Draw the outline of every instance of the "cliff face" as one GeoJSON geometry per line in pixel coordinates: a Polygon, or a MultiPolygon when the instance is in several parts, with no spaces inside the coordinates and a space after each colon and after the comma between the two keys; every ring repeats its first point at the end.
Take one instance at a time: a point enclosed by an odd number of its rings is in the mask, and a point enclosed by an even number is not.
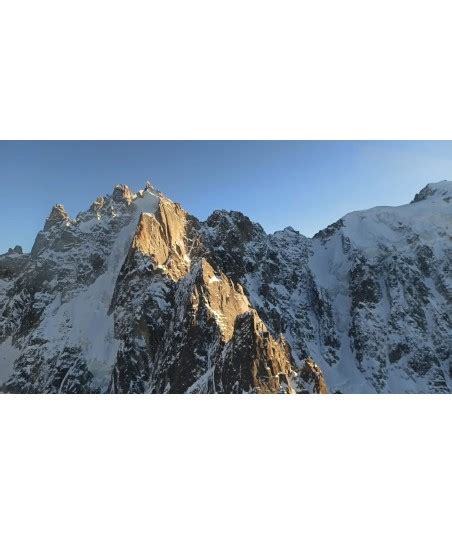
{"type": "Polygon", "coordinates": [[[90,208],[72,220],[60,204],[53,208],[29,255],[17,247],[0,256],[0,385],[8,392],[216,393],[337,392],[450,392],[452,386],[451,293],[451,183],[445,182],[426,186],[411,204],[396,208],[378,208],[349,214],[309,240],[291,228],[267,236],[262,227],[238,212],[215,211],[205,222],[199,222],[149,184],[137,194],[121,184],[110,195],[98,198],[90,208]]]}
{"type": "Polygon", "coordinates": [[[296,393],[288,381],[297,373],[292,369],[294,365],[288,345],[282,340],[274,340],[257,313],[251,306],[240,285],[236,284],[222,273],[214,270],[204,258],[194,265],[192,270],[176,291],[173,310],[166,337],[158,353],[153,384],[153,392],[230,393],[296,393]]]}

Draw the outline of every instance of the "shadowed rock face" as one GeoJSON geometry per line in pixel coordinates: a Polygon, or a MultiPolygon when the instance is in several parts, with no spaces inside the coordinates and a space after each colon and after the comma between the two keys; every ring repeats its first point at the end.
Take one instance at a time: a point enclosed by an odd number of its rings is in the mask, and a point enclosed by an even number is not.
{"type": "Polygon", "coordinates": [[[0,256],[0,389],[12,392],[219,393],[434,392],[451,392],[452,376],[450,289],[451,184],[446,182],[426,186],[411,204],[396,208],[380,208],[349,214],[310,240],[290,227],[270,235],[239,212],[216,211],[206,222],[199,222],[149,184],[136,194],[126,186],[117,186],[111,195],[98,198],[88,210],[71,219],[60,204],[54,207],[29,255],[16,248],[0,256]]]}
{"type": "Polygon", "coordinates": [[[294,380],[297,376],[289,345],[282,339],[276,341],[271,335],[255,310],[250,310],[236,318],[233,337],[224,349],[219,365],[215,369],[214,376],[218,391],[226,393],[292,393],[296,392],[294,380]]]}

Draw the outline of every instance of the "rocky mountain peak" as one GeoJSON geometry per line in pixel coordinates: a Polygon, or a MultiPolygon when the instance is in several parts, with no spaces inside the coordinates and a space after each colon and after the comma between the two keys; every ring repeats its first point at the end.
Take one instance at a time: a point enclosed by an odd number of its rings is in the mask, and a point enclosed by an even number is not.
{"type": "Polygon", "coordinates": [[[98,212],[105,206],[105,199],[103,196],[99,196],[93,204],[91,206],[89,210],[97,213],[98,212]]]}
{"type": "Polygon", "coordinates": [[[147,180],[145,183],[144,187],[144,191],[159,192],[154,186],[150,180],[147,180]]]}
{"type": "Polygon", "coordinates": [[[23,250],[21,246],[17,245],[13,248],[9,248],[7,254],[11,255],[12,254],[21,255],[23,254],[23,250]]]}
{"type": "Polygon", "coordinates": [[[286,233],[287,234],[294,234],[298,235],[300,234],[299,231],[298,231],[291,226],[288,226],[284,228],[282,232],[286,233]]]}
{"type": "Polygon", "coordinates": [[[48,230],[54,226],[63,223],[70,223],[70,218],[62,204],[56,204],[52,209],[51,213],[47,219],[44,227],[44,231],[48,230]]]}
{"type": "Polygon", "coordinates": [[[205,258],[198,261],[193,270],[194,280],[196,284],[195,294],[201,295],[209,312],[218,324],[225,341],[227,341],[233,336],[235,321],[238,315],[242,314],[250,309],[250,304],[242,288],[239,284],[235,284],[221,272],[217,272],[205,258]]]}
{"type": "Polygon", "coordinates": [[[248,241],[260,234],[264,233],[263,228],[257,223],[252,222],[249,217],[238,211],[215,210],[209,217],[206,222],[207,226],[220,232],[227,233],[237,238],[241,241],[248,241]]]}
{"type": "Polygon", "coordinates": [[[416,194],[412,202],[413,203],[420,202],[429,198],[436,197],[447,202],[451,202],[452,196],[452,181],[443,180],[435,183],[429,183],[416,194]]]}
{"type": "Polygon", "coordinates": [[[129,204],[136,198],[135,194],[127,185],[119,184],[115,186],[113,192],[112,197],[115,202],[123,202],[129,204]]]}
{"type": "Polygon", "coordinates": [[[330,238],[335,235],[337,231],[344,227],[344,219],[340,219],[334,223],[327,226],[326,228],[319,231],[313,236],[313,239],[319,239],[323,244],[330,238]]]}
{"type": "Polygon", "coordinates": [[[142,212],[132,241],[131,250],[151,259],[154,267],[163,270],[172,280],[178,280],[188,272],[190,265],[190,259],[188,253],[187,228],[187,214],[179,205],[160,197],[157,202],[155,213],[142,212]]]}

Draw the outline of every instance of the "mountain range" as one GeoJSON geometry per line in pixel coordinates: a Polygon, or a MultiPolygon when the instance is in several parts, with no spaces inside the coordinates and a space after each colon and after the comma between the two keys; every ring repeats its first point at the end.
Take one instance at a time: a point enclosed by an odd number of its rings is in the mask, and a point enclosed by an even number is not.
{"type": "Polygon", "coordinates": [[[290,227],[271,234],[240,212],[217,210],[203,223],[148,183],[138,193],[123,185],[116,186],[111,194],[98,198],[89,209],[72,219],[61,204],[53,207],[29,254],[17,246],[0,256],[0,389],[10,393],[451,393],[452,384],[451,264],[452,260],[452,181],[427,184],[407,206],[381,207],[350,213],[309,239],[290,227]]]}

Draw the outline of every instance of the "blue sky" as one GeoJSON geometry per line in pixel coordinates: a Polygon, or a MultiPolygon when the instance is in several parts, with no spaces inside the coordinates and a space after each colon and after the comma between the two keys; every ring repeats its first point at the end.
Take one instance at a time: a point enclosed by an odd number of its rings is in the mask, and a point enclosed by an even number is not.
{"type": "Polygon", "coordinates": [[[17,244],[29,251],[37,232],[41,229],[53,204],[62,203],[73,217],[80,211],[88,208],[97,196],[111,192],[116,183],[125,183],[137,191],[148,180],[191,213],[203,220],[216,208],[242,211],[270,232],[290,226],[309,236],[351,211],[382,205],[396,205],[408,203],[426,183],[452,178],[452,142],[313,142],[249,142],[243,141],[133,142],[33,142],[0,142],[0,253],[17,244]]]}

